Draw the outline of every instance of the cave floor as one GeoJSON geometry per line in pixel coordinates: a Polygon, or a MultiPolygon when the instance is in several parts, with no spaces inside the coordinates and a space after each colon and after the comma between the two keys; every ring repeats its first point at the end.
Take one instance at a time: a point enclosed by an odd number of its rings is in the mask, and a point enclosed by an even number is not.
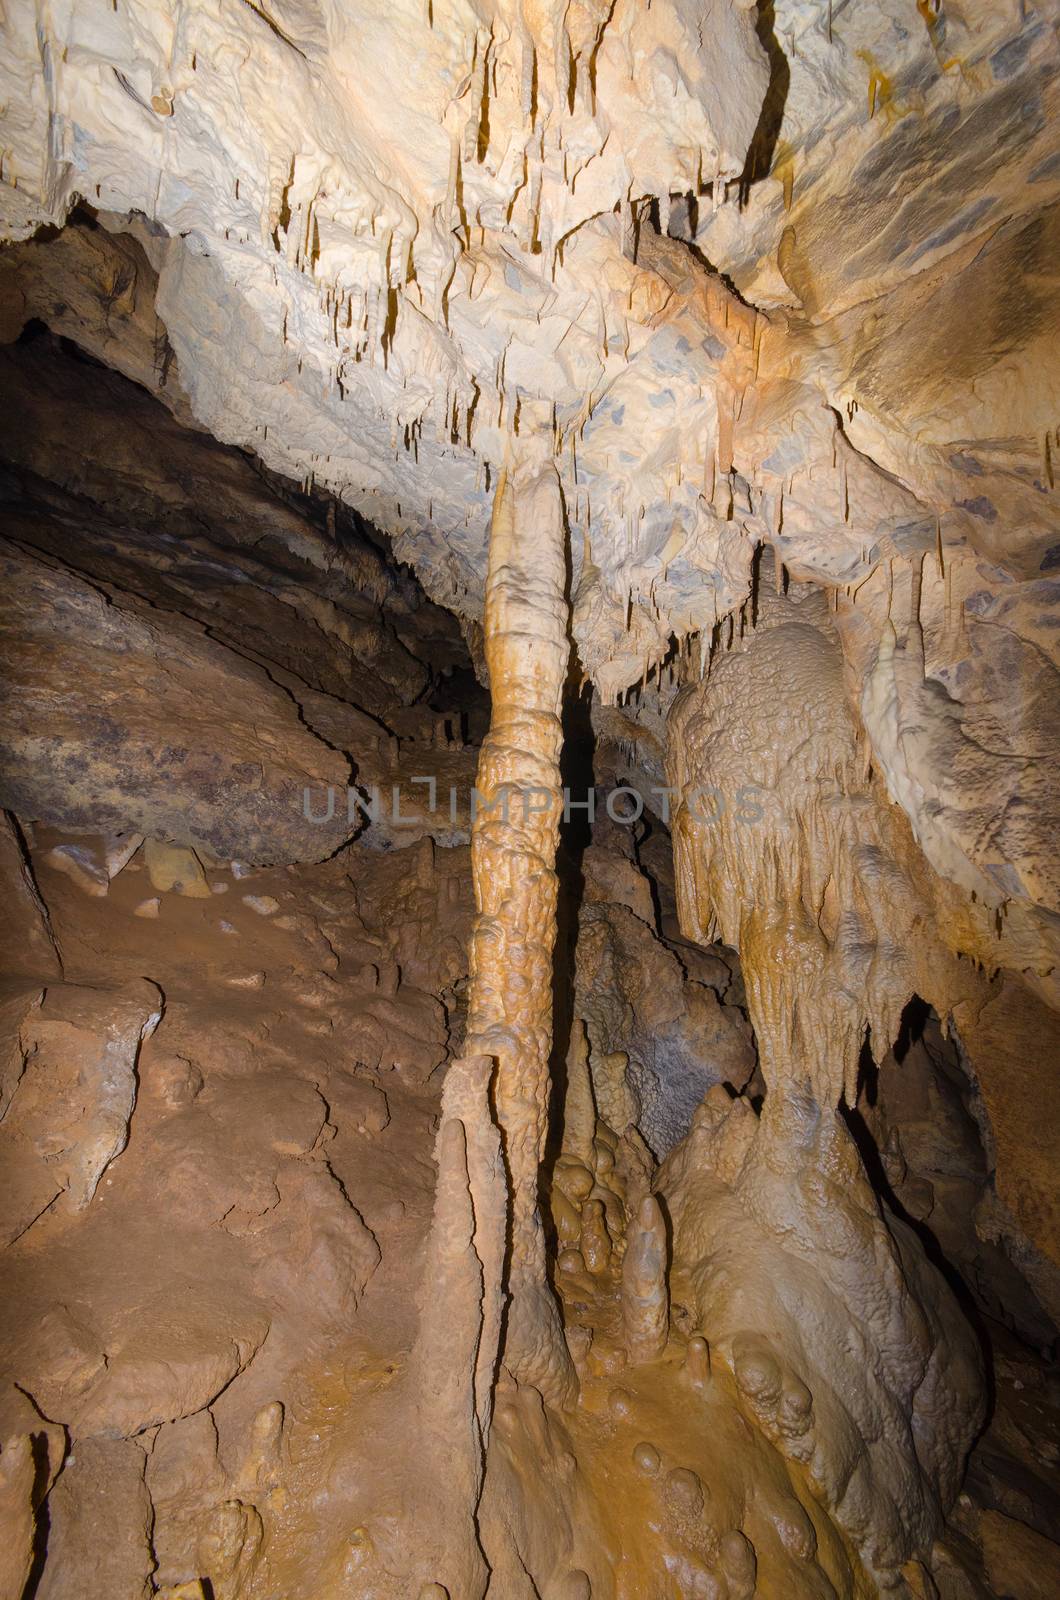
{"type": "MultiPolygon", "coordinates": [[[[212,864],[201,896],[155,892],[139,855],[97,897],[53,863],[65,836],[37,827],[33,863],[65,960],[65,984],[116,995],[145,979],[163,994],[161,1021],[139,1050],[136,1106],[125,1147],[109,1164],[88,1207],[75,1213],[53,1200],[8,1248],[0,1360],[45,1417],[65,1424],[71,1447],[51,1497],[31,1593],[48,1600],[79,1594],[90,1569],[114,1598],[159,1592],[285,1600],[400,1593],[416,1520],[416,1403],[407,1383],[435,1185],[433,1149],[445,1062],[462,1043],[462,944],[471,916],[468,850],[348,851],[318,866],[252,869],[212,864]]],[[[560,1417],[502,1375],[498,1388],[481,1523],[506,1596],[505,1562],[548,1538],[557,1548],[536,1550],[537,1569],[577,1572],[606,1558],[616,1600],[737,1594],[743,1534],[756,1549],[758,1596],[867,1595],[874,1592],[804,1476],[744,1416],[728,1368],[697,1361],[677,1275],[670,1342],[660,1361],[631,1367],[622,1342],[617,1256],[592,1273],[582,1267],[555,1277],[582,1378],[576,1410],[560,1417]]],[[[999,1330],[995,1416],[976,1454],[951,1532],[965,1563],[952,1596],[1047,1592],[1011,1587],[1011,1571],[1049,1570],[1058,1424],[1054,1374],[999,1330]]],[[[33,999],[15,986],[9,1005],[33,999]]]]}

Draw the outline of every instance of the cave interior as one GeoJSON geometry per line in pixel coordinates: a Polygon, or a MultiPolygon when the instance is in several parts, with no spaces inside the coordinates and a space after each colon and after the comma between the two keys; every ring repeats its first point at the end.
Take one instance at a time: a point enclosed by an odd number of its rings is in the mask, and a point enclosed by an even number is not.
{"type": "Polygon", "coordinates": [[[806,1600],[1056,1600],[1060,1593],[1060,873],[1060,529],[1054,482],[1060,450],[1060,8],[1049,0],[254,0],[12,0],[2,20],[0,169],[0,1600],[806,1600]]]}

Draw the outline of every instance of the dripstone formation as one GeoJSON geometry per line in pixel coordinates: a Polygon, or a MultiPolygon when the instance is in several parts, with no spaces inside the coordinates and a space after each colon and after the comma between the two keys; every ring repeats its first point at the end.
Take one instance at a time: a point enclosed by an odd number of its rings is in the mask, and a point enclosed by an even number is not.
{"type": "Polygon", "coordinates": [[[268,0],[11,1],[0,24],[0,662],[0,1600],[713,1600],[1050,1600],[1060,1592],[1060,1202],[1058,498],[1060,463],[1060,16],[1054,0],[268,0]]]}

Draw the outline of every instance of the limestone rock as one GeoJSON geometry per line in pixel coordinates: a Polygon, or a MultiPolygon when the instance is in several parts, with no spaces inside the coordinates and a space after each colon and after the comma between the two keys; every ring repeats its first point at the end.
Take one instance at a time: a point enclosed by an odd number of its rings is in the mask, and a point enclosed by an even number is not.
{"type": "Polygon", "coordinates": [[[992,1511],[981,1513],[979,1528],[984,1552],[986,1571],[992,1586],[1000,1593],[1018,1595],[1024,1600],[1049,1600],[1060,1582],[1060,1547],[1054,1542],[1015,1520],[992,1511]]]}
{"type": "Polygon", "coordinates": [[[141,1043],[156,1027],[162,1012],[161,992],[148,981],[142,980],[114,993],[66,984],[49,988],[44,1005],[23,1025],[27,1041],[27,1062],[0,1131],[0,1138],[19,1175],[13,1182],[5,1228],[20,1222],[19,1233],[43,1208],[40,1198],[63,1192],[65,1207],[76,1212],[88,1206],[108,1165],[125,1147],[136,1094],[136,1063],[141,1043]]]}
{"type": "Polygon", "coordinates": [[[201,863],[193,850],[185,846],[176,846],[154,839],[148,839],[145,844],[145,862],[152,887],[164,893],[172,892],[192,898],[208,898],[211,892],[201,863]]]}
{"type": "Polygon", "coordinates": [[[13,1287],[0,1310],[0,1353],[20,1392],[0,1399],[0,1504],[8,1587],[21,1592],[35,1539],[43,1593],[336,1596],[581,1600],[614,1592],[799,1600],[872,1591],[961,1600],[1049,1584],[1055,1393],[1030,1353],[994,1362],[995,1417],[960,1490],[989,1389],[976,1335],[929,1258],[942,1249],[977,1301],[1046,1347],[1058,1309],[1053,1065],[1059,1004],[1057,563],[1060,62],[1053,2],[603,0],[211,5],[195,0],[9,6],[0,65],[0,355],[4,709],[0,799],[22,818],[0,858],[16,950],[0,977],[0,1240],[13,1287]],[[946,1094],[914,1058],[900,1093],[889,1071],[918,1008],[932,1008],[970,1091],[946,1094]],[[559,825],[568,767],[644,814],[634,827],[559,825]],[[143,837],[155,899],[119,873],[115,835],[143,837]],[[286,866],[214,910],[199,859],[219,881],[286,866]],[[26,863],[34,821],[63,825],[37,856],[49,919],[26,863]],[[166,992],[166,1038],[136,1054],[166,992]]]}
{"type": "Polygon", "coordinates": [[[42,978],[61,977],[62,967],[58,947],[45,904],[41,898],[16,822],[6,812],[0,819],[0,928],[5,948],[7,972],[42,978]]]}
{"type": "Polygon", "coordinates": [[[132,1440],[84,1438],[77,1441],[74,1452],[48,1497],[49,1556],[38,1592],[44,1600],[75,1600],[83,1591],[83,1574],[90,1573],[109,1594],[127,1596],[129,1600],[144,1600],[154,1592],[150,1578],[154,1565],[151,1543],[152,1506],[144,1480],[145,1458],[141,1445],[132,1440]]]}
{"type": "Polygon", "coordinates": [[[154,1425],[194,1414],[210,1403],[250,1361],[267,1335],[269,1323],[263,1312],[229,1308],[218,1293],[204,1289],[192,1297],[186,1291],[129,1305],[114,1332],[108,1336],[107,1369],[79,1395],[64,1394],[63,1409],[73,1434],[129,1439],[154,1425]]]}
{"type": "Polygon", "coordinates": [[[1060,1017],[1036,995],[1028,993],[1018,981],[1006,976],[992,984],[984,1006],[965,1006],[959,1014],[958,1033],[987,1115],[989,1134],[996,1163],[995,1186],[1002,1205],[1015,1220],[1017,1233],[1026,1236],[1048,1264],[1045,1270],[1030,1260],[1023,1264],[1055,1318],[1060,1300],[1060,1285],[1055,1274],[1060,1265],[1060,1203],[1056,1189],[1057,1107],[1048,1085],[1060,1042],[1060,1017]]]}
{"type": "Polygon", "coordinates": [[[746,1025],[737,1008],[721,1004],[713,991],[698,983],[686,981],[678,956],[627,905],[590,901],[582,908],[577,953],[576,990],[592,1044],[591,1071],[601,1114],[620,1134],[633,1121],[656,1155],[666,1154],[686,1132],[695,1109],[711,1085],[725,1081],[742,1090],[754,1067],[754,1052],[746,1025]]]}
{"type": "Polygon", "coordinates": [[[447,1081],[443,1116],[437,1142],[438,1178],[430,1237],[427,1280],[423,1286],[416,1363],[424,1382],[419,1408],[424,1445],[432,1458],[450,1465],[434,1479],[429,1499],[433,1515],[420,1558],[425,1568],[446,1575],[448,1592],[485,1593],[486,1571],[477,1530],[468,1523],[467,1508],[479,1500],[493,1408],[493,1366],[498,1353],[502,1302],[502,1267],[508,1196],[499,1135],[490,1115],[488,1097],[492,1063],[482,1056],[453,1062],[447,1081]],[[456,1337],[464,1357],[450,1368],[442,1351],[456,1337]]]}
{"type": "Polygon", "coordinates": [[[45,1421],[24,1393],[17,1388],[8,1388],[0,1397],[0,1533],[0,1592],[15,1599],[22,1596],[34,1564],[39,1516],[48,1517],[43,1509],[46,1497],[62,1465],[67,1443],[62,1429],[45,1421]]]}
{"type": "Polygon", "coordinates": [[[3,1553],[0,1557],[0,1577],[5,1595],[21,1596],[29,1578],[33,1563],[35,1527],[34,1514],[34,1490],[36,1474],[31,1435],[5,1438],[0,1456],[0,1526],[3,1532],[3,1553]]]}
{"type": "Polygon", "coordinates": [[[320,859],[352,832],[343,809],[332,823],[313,824],[303,815],[303,789],[322,782],[345,786],[346,763],[300,725],[295,707],[259,670],[212,641],[196,626],[171,617],[164,626],[132,602],[113,600],[57,563],[32,557],[8,545],[1,556],[7,600],[0,647],[13,693],[5,700],[5,758],[0,770],[0,790],[7,804],[67,828],[99,832],[133,828],[152,839],[165,838],[226,857],[239,855],[257,861],[320,859]],[[62,663],[47,641],[63,638],[62,663]],[[120,693],[121,723],[108,710],[120,693]]]}
{"type": "Polygon", "coordinates": [[[472,636],[481,625],[492,478],[503,465],[517,401],[551,419],[565,503],[572,509],[572,630],[582,663],[608,706],[643,684],[634,724],[658,723],[678,683],[703,670],[714,630],[755,609],[760,547],[770,543],[788,571],[834,592],[846,665],[885,781],[939,876],[1040,911],[1056,908],[1048,774],[1057,749],[1049,583],[1057,544],[1050,500],[1057,385],[1051,346],[1058,181],[1049,140],[1057,77],[1054,33],[1037,12],[980,4],[910,20],[899,0],[840,17],[788,0],[767,17],[742,6],[675,4],[526,16],[505,0],[490,8],[489,72],[476,21],[459,11],[424,20],[414,0],[402,0],[367,29],[354,11],[333,28],[300,12],[266,39],[257,12],[194,13],[183,68],[169,59],[164,37],[119,20],[105,39],[83,40],[78,7],[49,23],[50,76],[29,14],[13,23],[1,101],[13,108],[1,227],[21,255],[9,265],[8,339],[33,318],[48,322],[294,481],[319,483],[374,520],[472,636]],[[91,196],[96,217],[42,270],[35,228],[62,225],[79,196],[91,196]],[[266,51],[271,85],[230,82],[216,62],[266,51]],[[892,593],[901,618],[917,615],[911,639],[893,636],[892,593]]]}
{"type": "Polygon", "coordinates": [[[781,1450],[807,1465],[831,1508],[857,1542],[871,1568],[887,1574],[936,1536],[940,1506],[953,1502],[966,1453],[984,1416],[981,1357],[974,1335],[944,1282],[928,1264],[911,1232],[893,1217],[881,1216],[850,1137],[833,1113],[790,1090],[767,1095],[761,1120],[744,1100],[732,1101],[716,1087],[695,1116],[692,1132],[663,1166],[658,1185],[673,1218],[675,1254],[694,1262],[695,1310],[712,1351],[725,1353],[752,1419],[781,1450]],[[887,1287],[866,1293],[867,1281],[887,1287]]]}
{"type": "Polygon", "coordinates": [[[3,1153],[3,1171],[0,1177],[0,1244],[6,1246],[21,1237],[51,1206],[62,1191],[62,1175],[49,1170],[41,1161],[37,1151],[12,1130],[0,1130],[0,1149],[3,1153]]]}
{"type": "Polygon", "coordinates": [[[48,852],[46,859],[50,868],[68,875],[81,891],[95,897],[102,897],[108,893],[110,877],[105,865],[91,849],[79,845],[65,844],[56,846],[48,852]]]}
{"type": "Polygon", "coordinates": [[[483,800],[473,826],[472,866],[477,912],[471,939],[467,1050],[498,1060],[495,1095],[511,1186],[511,1249],[508,1273],[507,1361],[511,1372],[559,1406],[571,1404],[578,1385],[547,1276],[544,1233],[539,1206],[540,1170],[546,1142],[552,1033],[552,982],[556,921],[562,693],[569,657],[564,569],[564,510],[558,475],[541,432],[527,442],[497,485],[490,531],[485,648],[492,689],[491,723],[479,757],[477,785],[483,800]]]}
{"type": "Polygon", "coordinates": [[[583,856],[583,871],[586,879],[585,898],[587,902],[600,902],[624,905],[651,928],[655,925],[655,914],[649,879],[633,863],[612,852],[592,844],[583,856]]]}
{"type": "Polygon", "coordinates": [[[135,833],[127,833],[107,836],[103,840],[105,866],[109,880],[115,878],[129,863],[143,844],[143,836],[135,833]]]}
{"type": "MultiPolygon", "coordinates": [[[[151,336],[151,376],[176,415],[117,374],[141,366],[141,352],[119,338],[119,306],[107,305],[108,285],[129,278],[133,256],[140,296],[150,301],[157,277],[131,236],[75,224],[64,233],[58,264],[42,241],[0,255],[0,275],[17,262],[30,295],[48,296],[44,320],[59,333],[74,302],[62,256],[98,265],[98,282],[81,286],[87,312],[72,331],[79,349],[93,351],[99,335],[117,372],[103,372],[77,360],[45,336],[0,353],[0,380],[12,409],[2,453],[16,481],[2,490],[22,538],[39,550],[65,555],[65,530],[71,520],[80,527],[76,567],[84,575],[201,622],[221,642],[268,664],[297,697],[318,694],[322,715],[343,716],[347,727],[338,748],[362,747],[380,732],[378,713],[416,699],[429,677],[418,648],[439,669],[453,659],[456,626],[359,531],[349,513],[302,495],[199,430],[186,406],[176,403],[180,387],[164,330],[151,336]],[[154,369],[154,350],[161,346],[166,373],[154,369]]],[[[328,725],[316,730],[332,740],[328,725]]]]}

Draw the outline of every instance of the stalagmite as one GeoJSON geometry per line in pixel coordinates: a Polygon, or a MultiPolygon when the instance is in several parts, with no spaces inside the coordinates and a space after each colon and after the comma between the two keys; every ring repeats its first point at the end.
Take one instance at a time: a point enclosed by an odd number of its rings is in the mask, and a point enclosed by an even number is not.
{"type": "Polygon", "coordinates": [[[799,1460],[810,1460],[826,1498],[882,1581],[937,1524],[937,1492],[953,1492],[954,1476],[981,1414],[978,1350],[945,1285],[918,1258],[901,1226],[878,1213],[849,1132],[834,1110],[843,1094],[853,1103],[866,1033],[880,1056],[899,1033],[903,1006],[917,992],[944,1014],[981,987],[970,966],[945,947],[931,897],[946,892],[914,863],[908,826],[862,772],[854,723],[844,697],[839,650],[823,595],[761,596],[758,629],[734,645],[708,684],[687,690],[670,717],[671,778],[676,788],[675,853],[681,924],[700,935],[716,915],[724,938],[738,941],[768,1094],[760,1115],[714,1088],[696,1113],[688,1147],[658,1181],[674,1219],[674,1250],[699,1258],[697,1304],[711,1348],[725,1347],[757,1422],[799,1460]],[[815,1337],[795,1333],[808,1322],[793,1262],[814,1255],[814,1296],[844,1304],[844,1328],[857,1324],[860,1358],[836,1331],[838,1312],[814,1315],[815,1337]],[[869,1396],[882,1422],[880,1441],[868,1440],[853,1475],[840,1440],[863,1429],[846,1410],[857,1387],[856,1415],[869,1396]],[[761,801],[748,819],[732,804],[717,819],[703,813],[710,792],[736,795],[742,783],[761,801]],[[719,1265],[720,1241],[744,1254],[740,1288],[719,1265]],[[754,744],[733,743],[732,726],[755,728],[754,744]],[[901,1359],[887,1353],[896,1337],[901,1359]]]}
{"type": "Polygon", "coordinates": [[[478,915],[472,937],[467,1049],[497,1060],[495,1096],[513,1197],[508,1288],[511,1295],[503,1360],[516,1376],[559,1404],[569,1403],[577,1385],[546,1274],[544,1235],[538,1208],[539,1171],[547,1125],[552,1024],[552,958],[556,932],[556,851],[561,810],[559,760],[562,737],[560,710],[568,657],[564,511],[558,477],[550,460],[524,446],[522,456],[500,476],[491,523],[483,630],[492,702],[490,729],[481,751],[477,780],[479,799],[472,835],[472,867],[478,915]]]}
{"type": "Polygon", "coordinates": [[[419,1557],[427,1582],[445,1576],[448,1591],[471,1599],[485,1592],[486,1568],[476,1532],[475,1514],[481,1492],[492,1409],[492,1384],[497,1357],[503,1296],[501,1283],[507,1203],[499,1135],[490,1115],[489,1092],[493,1063],[487,1056],[456,1059],[448,1068],[437,1142],[438,1177],[421,1302],[420,1330],[413,1360],[419,1409],[418,1468],[425,1486],[419,1557]]]}
{"type": "Polygon", "coordinates": [[[574,1018],[566,1064],[566,1090],[563,1113],[563,1146],[591,1170],[593,1162],[593,1145],[596,1129],[596,1114],[589,1064],[589,1043],[583,1018],[574,1018]]]}
{"type": "Polygon", "coordinates": [[[284,1414],[282,1405],[278,1402],[270,1402],[256,1414],[252,1426],[250,1444],[236,1484],[241,1493],[248,1494],[261,1489],[270,1490],[278,1486],[282,1472],[282,1449],[284,1414]]]}
{"type": "Polygon", "coordinates": [[[655,1361],[665,1350],[669,1332],[669,1299],[667,1283],[667,1248],[665,1224],[658,1201],[653,1195],[647,1195],[642,1201],[627,1231],[627,1245],[622,1267],[622,1312],[625,1341],[631,1361],[655,1361]]]}

